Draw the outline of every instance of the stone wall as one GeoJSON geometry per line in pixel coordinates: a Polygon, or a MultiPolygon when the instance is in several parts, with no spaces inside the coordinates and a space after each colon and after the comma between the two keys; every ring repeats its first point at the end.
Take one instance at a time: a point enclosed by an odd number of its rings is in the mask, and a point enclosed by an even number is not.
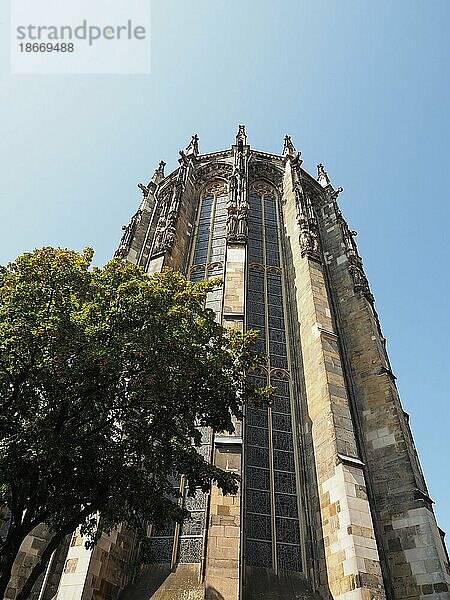
{"type": "MultiPolygon", "coordinates": [[[[51,538],[49,531],[44,525],[39,525],[26,537],[21,546],[12,570],[11,578],[5,594],[5,600],[14,600],[22,588],[35,565],[37,564],[41,553],[51,538]]],[[[40,585],[44,576],[41,576],[35,585],[29,600],[35,600],[39,597],[40,585]]]]}
{"type": "Polygon", "coordinates": [[[334,318],[345,358],[347,381],[352,393],[352,409],[358,435],[358,441],[365,468],[372,511],[376,525],[377,539],[381,555],[386,585],[390,597],[400,600],[426,597],[443,599],[448,598],[449,570],[447,559],[435,520],[425,481],[419,463],[407,417],[402,408],[387,354],[372,296],[351,240],[355,234],[349,230],[339,211],[330,185],[325,192],[327,198],[321,210],[322,242],[326,259],[329,284],[333,301],[334,318]]]}
{"type": "Polygon", "coordinates": [[[198,203],[198,194],[193,184],[192,177],[188,177],[185,189],[182,196],[177,221],[175,239],[172,247],[165,262],[165,266],[171,267],[182,272],[186,273],[189,257],[189,251],[198,203]]]}
{"type": "MultiPolygon", "coordinates": [[[[148,186],[140,186],[145,198],[126,229],[117,254],[130,262],[144,266],[150,274],[168,266],[187,274],[200,195],[215,181],[224,191],[230,183],[224,278],[222,312],[217,308],[217,318],[228,326],[244,330],[247,262],[245,222],[236,238],[233,232],[233,202],[238,198],[235,208],[245,209],[249,186],[258,180],[262,186],[273,185],[282,198],[280,205],[284,230],[282,260],[278,272],[284,276],[286,335],[289,345],[289,374],[294,391],[292,402],[297,490],[301,490],[302,571],[279,572],[276,559],[270,569],[242,564],[242,496],[225,496],[213,485],[208,495],[201,562],[143,566],[132,583],[134,553],[133,534],[122,527],[101,539],[94,551],[86,551],[79,536],[68,538],[55,555],[45,579],[44,600],[82,600],[115,600],[125,585],[122,600],[283,600],[320,598],[327,600],[449,600],[450,568],[416,452],[407,416],[402,409],[369,285],[351,233],[335,201],[339,191],[333,189],[322,167],[318,183],[300,169],[301,161],[288,137],[282,156],[251,151],[246,144],[245,130],[241,126],[233,148],[201,157],[194,138],[173,173],[164,178],[162,163],[148,186]],[[286,170],[281,184],[281,166],[286,170]]],[[[24,543],[6,597],[13,600],[49,535],[40,527],[24,543]]],[[[216,435],[213,456],[217,465],[240,473],[242,457],[242,424],[238,422],[235,436],[216,435]]],[[[276,517],[273,511],[272,542],[276,548],[276,517]]],[[[39,584],[30,600],[38,600],[39,584]]]]}
{"type": "Polygon", "coordinates": [[[312,452],[308,459],[309,486],[317,489],[319,505],[315,507],[315,538],[324,550],[318,561],[318,586],[323,596],[330,595],[334,598],[384,598],[385,595],[369,504],[367,499],[365,479],[357,446],[344,376],[337,334],[332,319],[330,301],[321,260],[313,259],[301,248],[297,218],[299,210],[298,199],[295,193],[296,173],[287,162],[286,169],[283,210],[295,281],[288,282],[295,288],[296,307],[299,323],[305,392],[305,412],[308,421],[303,424],[311,438],[312,452]]]}

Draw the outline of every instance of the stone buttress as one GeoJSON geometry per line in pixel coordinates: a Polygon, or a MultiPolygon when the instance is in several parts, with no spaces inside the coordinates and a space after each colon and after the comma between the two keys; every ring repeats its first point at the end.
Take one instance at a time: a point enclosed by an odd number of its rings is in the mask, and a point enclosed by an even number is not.
{"type": "MultiPolygon", "coordinates": [[[[76,534],[57,555],[33,600],[117,600],[179,600],[287,600],[316,598],[326,600],[449,600],[449,561],[419,463],[407,417],[400,402],[373,299],[354,238],[336,202],[342,188],[334,189],[322,164],[315,179],[306,172],[289,136],[280,155],[257,151],[248,144],[244,126],[239,126],[234,145],[226,150],[200,155],[196,134],[180,156],[177,168],[166,176],[162,161],[148,184],[138,184],[144,198],[125,230],[116,255],[153,273],[167,267],[182,271],[193,281],[219,277],[223,283],[208,294],[206,304],[224,325],[242,330],[257,329],[260,333],[257,346],[265,358],[263,366],[249,375],[256,383],[274,385],[278,391],[269,408],[246,406],[243,422],[236,422],[234,435],[203,429],[200,452],[205,459],[242,476],[240,491],[236,496],[223,496],[216,487],[188,498],[184,478],[173,482],[192,518],[184,523],[157,531],[148,527],[154,555],[153,564],[138,566],[132,533],[123,528],[102,539],[94,552],[84,551],[76,534]]],[[[24,564],[14,574],[24,573],[41,541],[38,534],[24,549],[24,564]]]]}

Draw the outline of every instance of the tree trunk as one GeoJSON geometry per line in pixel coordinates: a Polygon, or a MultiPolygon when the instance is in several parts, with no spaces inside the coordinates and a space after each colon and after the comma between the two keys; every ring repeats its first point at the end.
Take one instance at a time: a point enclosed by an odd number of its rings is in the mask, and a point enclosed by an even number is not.
{"type": "Polygon", "coordinates": [[[47,545],[42,553],[38,563],[34,566],[23,587],[16,597],[16,600],[27,600],[31,593],[32,589],[40,575],[44,572],[53,553],[66,536],[74,532],[77,526],[84,521],[87,516],[92,513],[92,508],[89,508],[82,511],[75,517],[65,524],[65,526],[58,530],[47,545]]]}
{"type": "Polygon", "coordinates": [[[4,598],[5,596],[6,589],[10,580],[13,566],[21,545],[27,534],[20,528],[15,528],[16,531],[12,530],[11,526],[6,540],[0,549],[0,598],[4,598]]]}
{"type": "Polygon", "coordinates": [[[9,525],[6,538],[0,546],[0,598],[4,598],[7,587],[11,577],[13,566],[22,543],[25,539],[35,528],[43,522],[47,513],[36,514],[34,519],[22,520],[16,515],[21,511],[17,509],[16,511],[12,511],[11,521],[9,525]]]}
{"type": "Polygon", "coordinates": [[[39,561],[33,568],[22,589],[16,596],[16,600],[27,600],[29,597],[36,582],[39,577],[45,570],[53,553],[67,534],[58,532],[51,540],[43,552],[39,561]]]}
{"type": "Polygon", "coordinates": [[[6,589],[10,580],[12,569],[14,563],[15,555],[13,559],[9,556],[2,556],[0,562],[0,598],[4,598],[5,596],[6,589]]]}

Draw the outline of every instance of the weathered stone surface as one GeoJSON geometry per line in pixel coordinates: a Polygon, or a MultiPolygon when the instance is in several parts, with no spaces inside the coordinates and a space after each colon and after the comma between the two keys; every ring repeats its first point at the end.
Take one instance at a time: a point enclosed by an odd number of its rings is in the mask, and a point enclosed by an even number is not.
{"type": "MultiPolygon", "coordinates": [[[[287,135],[282,156],[255,151],[248,146],[244,126],[240,126],[232,148],[207,155],[199,154],[196,135],[181,158],[179,168],[165,177],[161,164],[148,186],[140,186],[145,198],[124,232],[118,255],[155,273],[168,265],[195,278],[221,275],[224,285],[208,294],[207,305],[226,326],[245,330],[255,294],[260,296],[253,313],[262,332],[261,350],[269,355],[258,376],[285,386],[285,398],[267,409],[247,413],[247,423],[236,423],[235,437],[220,433],[202,449],[221,467],[245,473],[239,495],[224,497],[214,485],[207,497],[199,563],[178,564],[173,551],[174,565],[147,565],[133,570],[135,556],[129,535],[121,529],[102,539],[93,553],[86,553],[76,537],[59,549],[49,573],[42,600],[113,600],[165,600],[385,600],[449,600],[450,567],[420,467],[406,414],[402,410],[368,280],[351,231],[343,218],[336,199],[343,188],[334,189],[323,166],[319,164],[317,181],[301,168],[301,159],[287,135]],[[247,486],[245,461],[251,455],[252,485],[247,486]],[[212,208],[200,225],[201,210],[206,197],[212,208]],[[203,245],[201,261],[194,258],[199,239],[203,245]],[[279,356],[285,343],[286,359],[279,356]]],[[[6,596],[12,600],[46,539],[41,530],[25,541],[6,596]]]]}
{"type": "Polygon", "coordinates": [[[409,426],[400,402],[372,296],[367,289],[357,290],[347,261],[341,258],[349,254],[348,227],[332,197],[332,189],[327,189],[321,209],[322,240],[327,259],[327,268],[333,302],[333,314],[341,339],[341,345],[345,358],[345,369],[348,386],[351,390],[353,418],[357,428],[358,441],[368,480],[368,495],[376,526],[377,539],[388,593],[394,598],[420,598],[424,595],[448,593],[447,587],[450,582],[448,562],[435,520],[409,426]],[[428,586],[424,592],[423,585],[433,585],[439,583],[442,593],[428,586]]]}

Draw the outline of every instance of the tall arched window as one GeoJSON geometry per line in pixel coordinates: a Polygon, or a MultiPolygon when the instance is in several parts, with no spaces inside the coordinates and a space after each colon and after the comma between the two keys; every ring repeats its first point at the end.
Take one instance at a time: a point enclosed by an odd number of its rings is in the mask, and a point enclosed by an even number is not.
{"type": "MultiPolygon", "coordinates": [[[[199,281],[207,278],[222,277],[224,273],[224,262],[226,246],[226,230],[228,191],[226,181],[217,180],[207,185],[200,197],[189,276],[192,281],[199,281]]],[[[219,315],[221,311],[223,290],[219,288],[208,293],[206,305],[219,315]]]]}
{"type": "Polygon", "coordinates": [[[247,406],[245,421],[245,509],[246,519],[244,531],[246,565],[271,568],[277,571],[302,571],[302,565],[298,493],[299,489],[298,480],[299,471],[294,450],[294,431],[292,406],[285,319],[285,306],[280,255],[280,222],[277,191],[271,186],[262,181],[252,185],[250,192],[247,299],[247,328],[260,330],[259,349],[267,358],[266,368],[251,376],[260,386],[270,383],[278,389],[272,405],[266,409],[247,406]]]}

